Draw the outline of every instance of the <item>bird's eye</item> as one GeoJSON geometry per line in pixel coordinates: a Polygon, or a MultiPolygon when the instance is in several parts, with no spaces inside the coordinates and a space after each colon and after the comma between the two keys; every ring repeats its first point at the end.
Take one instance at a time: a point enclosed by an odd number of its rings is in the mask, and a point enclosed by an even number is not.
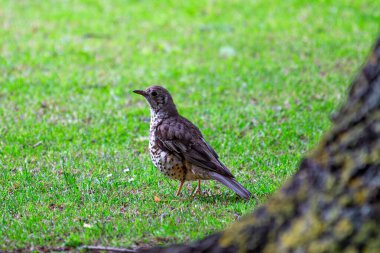
{"type": "Polygon", "coordinates": [[[157,92],[154,91],[150,94],[153,96],[157,96],[157,92]]]}

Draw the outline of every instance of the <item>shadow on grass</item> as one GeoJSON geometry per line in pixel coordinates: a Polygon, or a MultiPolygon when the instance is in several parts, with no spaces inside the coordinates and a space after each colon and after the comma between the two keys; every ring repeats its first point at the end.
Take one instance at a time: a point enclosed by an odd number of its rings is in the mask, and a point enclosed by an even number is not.
{"type": "Polygon", "coordinates": [[[192,202],[197,201],[205,203],[245,203],[250,202],[254,206],[256,206],[258,202],[256,197],[254,197],[249,200],[242,199],[242,198],[236,195],[225,194],[217,195],[209,195],[204,194],[204,195],[189,196],[184,199],[184,200],[192,202]]]}

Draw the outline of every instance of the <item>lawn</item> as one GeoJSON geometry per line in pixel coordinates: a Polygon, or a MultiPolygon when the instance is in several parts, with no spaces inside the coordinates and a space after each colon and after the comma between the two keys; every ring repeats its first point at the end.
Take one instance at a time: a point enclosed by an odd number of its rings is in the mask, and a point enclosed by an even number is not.
{"type": "Polygon", "coordinates": [[[379,30],[380,18],[380,2],[371,0],[359,1],[226,1],[53,1],[12,1],[0,0],[0,250],[28,249],[44,245],[49,247],[89,245],[136,246],[187,242],[222,229],[266,200],[294,173],[302,156],[317,143],[330,124],[329,117],[343,101],[350,81],[363,61],[379,30]],[[148,151],[149,109],[143,98],[133,93],[133,89],[143,89],[154,84],[164,85],[172,94],[180,113],[195,123],[239,181],[256,196],[256,200],[245,201],[238,199],[232,191],[215,182],[207,182],[203,188],[205,196],[193,198],[189,195],[196,185],[189,182],[179,198],[174,195],[178,183],[162,176],[151,162],[148,151]]]}

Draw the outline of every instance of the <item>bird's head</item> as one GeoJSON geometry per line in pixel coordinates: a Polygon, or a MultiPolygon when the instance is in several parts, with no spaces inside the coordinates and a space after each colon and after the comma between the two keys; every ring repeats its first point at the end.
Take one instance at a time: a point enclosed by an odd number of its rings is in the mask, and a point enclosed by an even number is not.
{"type": "Polygon", "coordinates": [[[172,116],[178,114],[176,107],[170,94],[166,89],[160,86],[152,86],[150,87],[149,87],[145,90],[134,90],[133,92],[140,95],[144,96],[148,103],[153,114],[159,114],[162,116],[172,116]]]}

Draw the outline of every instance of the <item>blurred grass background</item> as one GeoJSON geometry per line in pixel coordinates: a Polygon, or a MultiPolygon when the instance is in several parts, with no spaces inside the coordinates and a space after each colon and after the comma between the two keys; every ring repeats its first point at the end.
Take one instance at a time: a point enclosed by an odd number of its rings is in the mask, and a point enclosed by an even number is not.
{"type": "Polygon", "coordinates": [[[88,0],[74,1],[0,0],[0,249],[32,248],[41,245],[56,247],[64,245],[99,244],[116,246],[165,244],[193,240],[223,228],[267,199],[295,170],[303,154],[315,144],[330,124],[329,117],[344,99],[350,81],[364,60],[379,30],[380,18],[380,2],[366,0],[358,1],[103,1],[88,0]],[[237,199],[230,190],[213,182],[206,183],[204,197],[190,198],[190,192],[195,186],[188,185],[180,198],[174,196],[177,183],[166,178],[153,167],[148,152],[149,109],[144,100],[131,92],[154,84],[164,85],[171,92],[180,112],[200,127],[205,136],[240,182],[256,195],[259,201],[252,200],[247,202],[237,199]],[[155,203],[154,196],[162,200],[155,203]]]}

